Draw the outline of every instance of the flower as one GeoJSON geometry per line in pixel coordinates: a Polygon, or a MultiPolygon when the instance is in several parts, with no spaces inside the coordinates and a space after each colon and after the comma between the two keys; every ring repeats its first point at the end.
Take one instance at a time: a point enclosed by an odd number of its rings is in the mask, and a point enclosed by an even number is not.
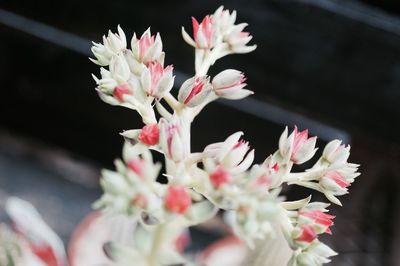
{"type": "Polygon", "coordinates": [[[209,168],[208,171],[213,171],[218,164],[231,172],[229,173],[236,174],[241,173],[247,170],[250,166],[254,159],[254,149],[249,152],[250,148],[248,142],[241,140],[240,139],[244,132],[237,132],[228,137],[224,142],[216,143],[208,145],[205,149],[204,152],[207,158],[206,157],[204,161],[205,167],[209,168]]]}
{"type": "Polygon", "coordinates": [[[217,31],[219,35],[226,35],[232,28],[233,27],[236,20],[236,10],[233,10],[232,13],[231,13],[222,6],[220,6],[214,13],[211,17],[212,22],[215,26],[215,30],[217,31]]]}
{"type": "Polygon", "coordinates": [[[165,197],[165,206],[168,210],[172,212],[181,214],[185,213],[187,209],[191,206],[192,203],[191,198],[189,194],[184,187],[183,187],[176,185],[172,185],[168,187],[167,193],[165,197]]]}
{"type": "Polygon", "coordinates": [[[248,173],[248,188],[252,190],[261,190],[263,194],[270,189],[275,188],[281,185],[282,181],[282,174],[283,173],[279,172],[280,167],[278,162],[276,162],[274,156],[270,156],[260,165],[253,165],[248,173]]]}
{"type": "Polygon", "coordinates": [[[145,125],[142,129],[138,136],[138,140],[145,144],[150,146],[155,145],[159,142],[159,128],[157,123],[155,123],[153,124],[145,125]]]}
{"type": "Polygon", "coordinates": [[[127,83],[123,83],[123,84],[116,86],[113,91],[113,96],[119,100],[117,101],[124,102],[124,95],[132,95],[133,93],[128,84],[127,83]]]}
{"type": "Polygon", "coordinates": [[[329,258],[338,254],[329,247],[321,242],[317,240],[308,245],[307,249],[303,250],[299,253],[294,253],[294,256],[288,264],[288,266],[320,266],[331,261],[329,258]]]}
{"type": "Polygon", "coordinates": [[[211,91],[211,86],[209,81],[209,77],[205,76],[200,77],[193,77],[185,81],[182,85],[179,91],[178,98],[181,103],[186,105],[190,107],[193,107],[198,105],[204,103],[204,102],[211,91]]]}
{"type": "Polygon", "coordinates": [[[247,25],[247,23],[242,23],[232,27],[229,34],[225,37],[225,41],[227,42],[232,53],[240,53],[238,54],[248,53],[254,51],[257,47],[256,45],[248,46],[246,45],[251,41],[252,37],[249,32],[244,32],[243,30],[247,25]]]}
{"type": "Polygon", "coordinates": [[[218,189],[218,188],[227,183],[230,181],[231,177],[230,173],[221,167],[219,167],[212,173],[211,173],[209,177],[211,182],[214,187],[218,189]]]}
{"type": "Polygon", "coordinates": [[[119,83],[123,82],[127,82],[131,75],[130,69],[128,64],[125,58],[121,53],[120,55],[114,56],[112,58],[110,62],[110,71],[111,77],[117,81],[119,83]]]}
{"type": "Polygon", "coordinates": [[[142,159],[138,158],[134,158],[127,163],[127,167],[134,172],[139,176],[141,176],[143,175],[143,171],[146,165],[146,162],[142,159]]]}
{"type": "Polygon", "coordinates": [[[213,27],[210,16],[208,15],[206,16],[205,16],[200,24],[198,22],[194,17],[192,17],[193,35],[198,48],[208,49],[213,47],[213,27]]]}
{"type": "Polygon", "coordinates": [[[316,141],[316,137],[308,138],[308,130],[305,130],[299,133],[296,126],[294,130],[291,135],[287,138],[288,132],[287,127],[286,127],[280,138],[279,143],[279,150],[282,157],[290,160],[296,164],[301,164],[307,161],[313,157],[317,149],[315,149],[316,141]]]}
{"type": "Polygon", "coordinates": [[[325,209],[330,205],[325,203],[317,202],[313,202],[300,209],[298,213],[299,214],[298,218],[300,223],[304,223],[311,224],[316,233],[323,233],[325,232],[331,234],[330,227],[334,224],[332,220],[336,217],[325,213],[329,210],[325,209]]]}
{"type": "Polygon", "coordinates": [[[320,183],[321,187],[332,192],[337,195],[343,195],[347,193],[347,187],[349,187],[351,183],[347,181],[345,176],[338,171],[331,170],[331,171],[326,172],[326,174],[321,178],[320,183]]]}
{"type": "Polygon", "coordinates": [[[343,143],[339,140],[333,140],[327,144],[323,152],[323,153],[322,157],[332,164],[337,163],[343,164],[341,163],[346,163],[348,158],[350,154],[350,146],[348,145],[346,146],[340,143],[343,143]]]}
{"type": "Polygon", "coordinates": [[[231,69],[223,71],[216,75],[212,81],[213,91],[220,97],[230,99],[241,99],[246,97],[249,95],[253,94],[253,92],[249,90],[243,89],[247,84],[245,83],[246,79],[243,73],[239,71],[231,69]]]}
{"type": "Polygon", "coordinates": [[[127,43],[125,33],[118,24],[118,34],[113,33],[110,31],[108,32],[108,36],[103,36],[103,44],[93,42],[93,45],[91,49],[92,52],[97,59],[89,59],[96,64],[101,66],[105,66],[109,65],[111,60],[113,56],[118,55],[122,51],[126,50],[127,43]]]}
{"type": "Polygon", "coordinates": [[[172,88],[174,82],[174,78],[172,75],[173,68],[171,64],[165,68],[158,62],[150,62],[148,68],[144,70],[141,76],[141,82],[143,90],[150,96],[157,98],[162,98],[165,93],[169,92],[172,88]]]}
{"type": "Polygon", "coordinates": [[[131,41],[131,46],[132,52],[136,60],[143,63],[147,65],[151,62],[155,62],[156,61],[162,64],[164,59],[164,54],[162,51],[162,42],[159,33],[155,36],[151,34],[149,27],[142,35],[138,40],[135,33],[131,41]]]}
{"type": "Polygon", "coordinates": [[[185,157],[184,146],[185,144],[182,136],[181,127],[179,120],[175,117],[168,121],[162,117],[159,122],[160,130],[160,139],[159,143],[163,151],[167,156],[170,159],[174,161],[182,161],[185,157]]]}
{"type": "Polygon", "coordinates": [[[306,224],[301,226],[300,234],[295,238],[295,240],[304,242],[309,243],[310,243],[316,239],[317,238],[317,234],[311,225],[306,224]]]}

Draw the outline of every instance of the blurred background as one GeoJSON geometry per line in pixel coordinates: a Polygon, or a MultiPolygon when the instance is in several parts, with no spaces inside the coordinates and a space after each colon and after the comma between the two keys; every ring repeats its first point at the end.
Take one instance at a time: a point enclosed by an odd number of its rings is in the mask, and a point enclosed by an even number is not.
{"type": "MultiPolygon", "coordinates": [[[[113,159],[120,156],[123,139],[117,134],[123,130],[142,127],[138,116],[135,112],[105,104],[97,96],[90,73],[98,74],[99,68],[89,61],[91,40],[98,42],[110,28],[114,31],[119,23],[130,38],[135,30],[139,35],[151,25],[152,32],[161,32],[167,64],[174,64],[178,87],[185,78],[193,74],[193,50],[181,39],[180,26],[191,28],[191,16],[200,19],[223,3],[226,8],[238,10],[238,22],[247,22],[258,49],[249,55],[236,55],[223,58],[211,70],[212,75],[227,67],[244,71],[248,78],[248,86],[256,95],[241,101],[219,101],[207,107],[193,125],[193,150],[199,150],[209,143],[222,140],[231,133],[241,130],[256,149],[256,161],[260,162],[277,148],[278,139],[285,125],[309,129],[312,135],[318,135],[320,147],[335,137],[341,139],[352,146],[351,162],[360,163],[362,174],[351,188],[349,195],[343,197],[344,207],[333,207],[331,212],[337,215],[333,234],[325,239],[341,255],[334,258],[331,265],[369,265],[400,266],[400,176],[398,165],[400,161],[400,138],[398,132],[400,117],[400,2],[395,0],[279,0],[215,1],[211,0],[149,1],[36,1],[0,0],[0,221],[7,221],[2,207],[7,196],[16,195],[33,203],[51,226],[67,243],[73,229],[85,215],[91,211],[91,204],[101,193],[98,184],[99,169],[112,166],[113,159]]],[[[288,188],[288,198],[296,198],[310,192],[300,188],[288,188]]],[[[317,194],[314,199],[324,199],[317,194]]]]}

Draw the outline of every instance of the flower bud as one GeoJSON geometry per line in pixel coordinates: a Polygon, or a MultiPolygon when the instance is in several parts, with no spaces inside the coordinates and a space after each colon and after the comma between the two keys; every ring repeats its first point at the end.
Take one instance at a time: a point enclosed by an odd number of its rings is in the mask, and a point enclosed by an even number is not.
{"type": "Polygon", "coordinates": [[[150,96],[157,98],[163,98],[164,94],[169,92],[172,88],[174,82],[174,78],[172,75],[173,68],[171,64],[165,68],[158,62],[153,62],[149,64],[148,68],[144,70],[141,76],[141,82],[143,90],[150,96]]]}
{"type": "Polygon", "coordinates": [[[287,137],[288,132],[286,127],[285,130],[282,134],[279,141],[279,149],[280,153],[283,158],[289,158],[293,163],[297,164],[301,164],[311,159],[314,155],[317,149],[315,149],[316,141],[316,137],[308,138],[308,130],[305,130],[299,133],[296,126],[291,135],[287,137]]]}
{"type": "Polygon", "coordinates": [[[156,36],[152,35],[149,27],[138,40],[135,33],[131,41],[131,45],[133,54],[137,61],[142,63],[146,65],[152,62],[158,61],[159,63],[163,64],[163,60],[164,56],[162,50],[162,43],[160,35],[159,36],[158,32],[156,36]]]}
{"type": "Polygon", "coordinates": [[[201,77],[193,77],[185,81],[182,85],[179,91],[178,98],[181,103],[186,105],[190,107],[194,107],[203,103],[211,91],[211,86],[209,82],[209,79],[206,75],[201,77]]]}
{"type": "Polygon", "coordinates": [[[301,226],[301,230],[299,236],[296,237],[295,240],[303,242],[310,243],[316,239],[317,238],[317,234],[313,228],[312,226],[306,224],[301,226]]]}
{"type": "Polygon", "coordinates": [[[325,158],[328,162],[332,164],[337,163],[341,164],[342,163],[346,163],[348,158],[350,154],[350,146],[346,146],[340,143],[343,143],[339,140],[333,140],[327,144],[323,152],[323,158],[325,158]]]}
{"type": "Polygon", "coordinates": [[[231,69],[222,71],[212,79],[212,84],[214,92],[220,97],[235,100],[244,98],[253,93],[253,92],[249,90],[243,89],[247,84],[245,82],[246,78],[245,78],[244,74],[239,71],[231,69]]]}
{"type": "Polygon", "coordinates": [[[350,185],[350,184],[342,174],[337,171],[328,171],[320,180],[320,184],[322,188],[331,192],[336,195],[343,195],[347,193],[347,189],[350,185]]]}
{"type": "Polygon", "coordinates": [[[140,141],[145,144],[150,146],[155,145],[159,142],[159,131],[158,124],[154,123],[156,124],[153,124],[145,125],[142,129],[138,136],[139,141],[140,141]]]}
{"type": "Polygon", "coordinates": [[[125,82],[129,79],[131,74],[129,66],[125,58],[122,54],[112,57],[110,64],[110,72],[112,77],[118,82],[125,82]]]}
{"type": "Polygon", "coordinates": [[[116,86],[113,91],[113,96],[120,102],[124,102],[124,95],[132,95],[133,93],[128,84],[127,83],[123,83],[123,84],[116,86]]]}
{"type": "Polygon", "coordinates": [[[191,206],[192,202],[190,195],[186,190],[185,188],[177,185],[172,185],[168,187],[167,193],[165,197],[165,208],[172,212],[181,214],[185,213],[187,209],[191,206]]]}
{"type": "Polygon", "coordinates": [[[163,151],[167,156],[170,159],[174,161],[181,161],[185,158],[184,147],[184,143],[183,139],[181,135],[181,125],[177,119],[172,119],[170,122],[163,118],[161,118],[159,123],[160,127],[160,138],[159,142],[161,147],[163,151]]]}
{"type": "Polygon", "coordinates": [[[242,31],[247,25],[247,23],[242,23],[232,27],[228,36],[225,37],[225,41],[229,44],[229,47],[232,53],[238,53],[240,54],[247,53],[251,52],[255,50],[257,46],[256,45],[248,46],[247,45],[253,37],[247,32],[242,31]]]}
{"type": "Polygon", "coordinates": [[[93,42],[93,45],[91,49],[92,52],[97,59],[91,59],[92,62],[101,66],[105,66],[109,65],[112,58],[114,56],[125,50],[127,45],[124,31],[118,25],[118,34],[112,33],[110,30],[107,37],[103,36],[103,44],[93,42]]]}

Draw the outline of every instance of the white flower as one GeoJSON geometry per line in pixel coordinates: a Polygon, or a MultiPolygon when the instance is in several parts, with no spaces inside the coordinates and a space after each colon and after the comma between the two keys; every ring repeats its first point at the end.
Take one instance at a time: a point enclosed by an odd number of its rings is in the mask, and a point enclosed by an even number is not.
{"type": "Polygon", "coordinates": [[[228,10],[224,10],[224,6],[220,6],[214,13],[211,18],[216,30],[219,34],[223,36],[227,34],[231,30],[235,23],[237,14],[236,10],[233,10],[231,14],[228,10]]]}
{"type": "Polygon", "coordinates": [[[216,165],[219,165],[230,171],[230,173],[234,174],[238,174],[243,172],[247,170],[251,165],[254,159],[254,149],[249,152],[250,148],[248,143],[240,139],[244,132],[237,132],[228,137],[224,142],[217,143],[211,144],[206,147],[204,151],[207,157],[204,161],[206,167],[211,171],[215,169],[216,165]]]}
{"type": "Polygon", "coordinates": [[[216,94],[220,97],[235,100],[244,98],[254,93],[251,91],[246,89],[242,89],[248,84],[245,83],[246,79],[243,73],[239,71],[232,69],[228,69],[223,71],[216,75],[212,81],[213,89],[216,94]]]}
{"type": "Polygon", "coordinates": [[[125,33],[118,24],[118,34],[113,33],[109,30],[108,36],[103,36],[103,44],[99,43],[93,43],[94,46],[91,49],[96,59],[91,59],[92,62],[101,66],[105,66],[109,65],[111,60],[113,56],[118,55],[122,51],[126,50],[127,43],[125,33]]]}
{"type": "Polygon", "coordinates": [[[316,142],[316,137],[308,138],[308,130],[305,130],[299,133],[296,126],[294,130],[288,138],[288,131],[287,127],[286,127],[280,138],[279,143],[279,150],[281,155],[284,159],[289,160],[296,164],[301,164],[311,159],[314,155],[317,149],[315,148],[316,142]]]}
{"type": "Polygon", "coordinates": [[[341,164],[346,163],[348,158],[349,158],[350,152],[350,146],[348,145],[346,146],[342,144],[342,141],[338,140],[333,140],[327,144],[323,152],[323,158],[327,160],[329,163],[333,164],[337,163],[341,164]]]}
{"type": "Polygon", "coordinates": [[[159,33],[155,36],[151,34],[149,27],[142,35],[138,40],[135,33],[132,39],[131,44],[132,52],[136,60],[141,63],[147,64],[151,62],[155,62],[156,61],[163,65],[164,57],[164,52],[162,52],[162,42],[159,33]]]}

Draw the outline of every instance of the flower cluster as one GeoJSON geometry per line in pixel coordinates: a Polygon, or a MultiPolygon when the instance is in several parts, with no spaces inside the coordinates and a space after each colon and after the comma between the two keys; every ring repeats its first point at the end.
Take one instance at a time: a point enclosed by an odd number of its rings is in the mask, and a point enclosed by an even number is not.
{"type": "Polygon", "coordinates": [[[229,54],[252,52],[256,45],[247,46],[252,36],[243,30],[247,23],[235,24],[237,14],[220,7],[214,14],[208,15],[200,22],[192,18],[193,38],[182,28],[183,39],[195,48],[195,74],[181,85],[176,98],[171,93],[174,82],[171,66],[164,66],[164,56],[160,34],[153,36],[148,29],[139,39],[134,34],[129,50],[124,32],[118,26],[118,34],[110,32],[107,37],[103,37],[103,43],[94,43],[92,50],[95,57],[92,61],[101,66],[100,78],[94,77],[100,97],[109,104],[123,106],[136,110],[142,118],[144,124],[141,128],[124,131],[121,135],[126,139],[121,160],[115,160],[115,171],[103,170],[101,182],[104,193],[94,206],[109,213],[126,215],[139,223],[135,233],[135,240],[141,239],[146,244],[126,247],[114,242],[108,246],[114,261],[145,266],[189,263],[175,243],[189,227],[211,219],[220,208],[227,212],[234,232],[251,247],[257,246],[257,239],[272,237],[278,223],[294,253],[289,265],[321,265],[329,261],[329,257],[335,255],[333,251],[318,240],[318,234],[331,233],[333,216],[326,213],[328,204],[315,202],[311,204],[309,198],[295,202],[286,202],[279,195],[283,184],[304,186],[324,193],[331,202],[341,204],[337,197],[348,192],[348,187],[358,175],[357,171],[358,165],[347,163],[350,147],[343,145],[337,140],[330,142],[314,166],[304,172],[292,172],[292,167],[309,161],[316,153],[316,137],[309,137],[307,130],[299,131],[296,126],[290,135],[287,127],[279,138],[279,150],[268,156],[262,164],[253,164],[255,152],[243,138],[243,132],[234,133],[224,141],[208,145],[200,152],[191,152],[190,128],[194,119],[207,104],[219,98],[235,100],[252,95],[252,91],[245,89],[246,79],[242,72],[232,69],[225,70],[213,77],[207,75],[209,68],[220,58],[229,54]],[[161,164],[153,161],[152,151],[164,155],[166,182],[159,182],[161,164]]]}

